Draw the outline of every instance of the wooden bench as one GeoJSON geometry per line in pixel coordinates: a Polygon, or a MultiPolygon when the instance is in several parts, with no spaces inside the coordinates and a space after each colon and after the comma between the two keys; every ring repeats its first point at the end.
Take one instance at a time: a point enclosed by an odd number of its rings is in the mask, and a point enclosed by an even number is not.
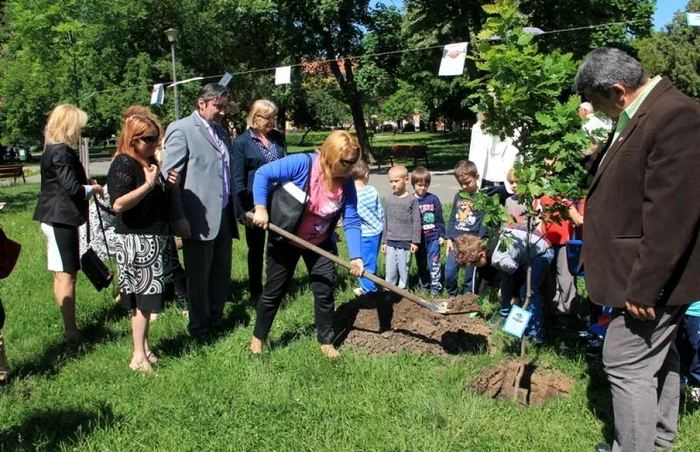
{"type": "Polygon", "coordinates": [[[23,164],[11,164],[9,165],[0,165],[0,178],[10,178],[10,177],[14,178],[14,182],[16,183],[18,177],[22,177],[23,182],[26,183],[26,181],[23,170],[23,164]]]}
{"type": "MultiPolygon", "coordinates": [[[[409,145],[393,144],[389,150],[388,157],[392,166],[393,166],[393,158],[413,158],[414,167],[417,166],[417,161],[420,157],[425,160],[425,166],[429,167],[428,156],[428,145],[409,145]]],[[[386,159],[383,155],[381,160],[385,161],[386,159]]]]}

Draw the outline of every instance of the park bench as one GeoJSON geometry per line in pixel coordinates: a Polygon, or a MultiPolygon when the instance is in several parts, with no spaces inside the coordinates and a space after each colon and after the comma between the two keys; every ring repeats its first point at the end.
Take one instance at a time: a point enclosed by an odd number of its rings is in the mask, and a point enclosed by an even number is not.
{"type": "Polygon", "coordinates": [[[10,164],[8,165],[0,165],[0,178],[10,178],[10,177],[14,178],[14,182],[16,183],[18,177],[22,177],[23,182],[26,183],[26,181],[23,170],[23,164],[10,164]]]}
{"type": "Polygon", "coordinates": [[[385,161],[388,156],[390,163],[393,167],[393,158],[413,158],[414,167],[417,166],[417,160],[420,158],[425,160],[425,166],[429,167],[428,156],[428,145],[420,145],[410,144],[406,145],[402,144],[393,144],[390,149],[387,156],[382,155],[380,161],[379,165],[381,165],[381,161],[385,161]]]}

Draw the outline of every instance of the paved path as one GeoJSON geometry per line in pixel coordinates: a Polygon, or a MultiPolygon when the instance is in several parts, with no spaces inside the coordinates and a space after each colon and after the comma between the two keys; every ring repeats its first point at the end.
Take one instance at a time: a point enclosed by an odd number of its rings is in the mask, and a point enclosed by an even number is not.
{"type": "MultiPolygon", "coordinates": [[[[430,188],[430,192],[436,195],[440,199],[443,204],[451,203],[458,187],[450,169],[446,171],[439,171],[432,173],[432,182],[430,188]]],[[[385,198],[391,194],[391,190],[388,182],[387,167],[378,170],[372,167],[369,184],[376,187],[381,197],[385,198]]],[[[89,167],[91,177],[107,175],[111,159],[108,157],[98,157],[90,163],[89,167]]],[[[27,183],[40,183],[40,177],[38,174],[33,176],[27,177],[27,183]]],[[[12,183],[11,179],[0,180],[0,186],[6,186],[12,183]]],[[[38,171],[39,167],[38,164],[32,163],[29,167],[38,171]]],[[[412,187],[408,188],[412,191],[412,187]]]]}

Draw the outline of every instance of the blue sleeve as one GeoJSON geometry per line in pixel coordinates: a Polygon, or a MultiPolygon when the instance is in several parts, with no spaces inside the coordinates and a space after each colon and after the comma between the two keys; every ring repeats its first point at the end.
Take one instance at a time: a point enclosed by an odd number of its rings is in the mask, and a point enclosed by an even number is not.
{"type": "Polygon", "coordinates": [[[357,211],[357,194],[353,179],[349,178],[344,187],[345,204],[343,216],[343,227],[345,231],[346,239],[350,260],[361,258],[361,221],[357,211]]]}
{"type": "MultiPolygon", "coordinates": [[[[267,203],[270,185],[273,183],[285,183],[290,181],[303,190],[310,175],[311,167],[307,153],[297,153],[269,163],[262,166],[256,171],[254,180],[253,189],[254,205],[266,205],[267,203]]],[[[355,205],[356,203],[356,192],[355,194],[355,205]]],[[[312,156],[312,160],[316,156],[312,156]]]]}
{"type": "Polygon", "coordinates": [[[438,230],[438,235],[441,239],[445,237],[445,225],[442,208],[440,200],[437,196],[434,196],[435,211],[436,223],[438,230]]]}
{"type": "Polygon", "coordinates": [[[457,211],[456,210],[457,208],[458,194],[456,194],[453,200],[453,204],[451,210],[450,216],[448,222],[446,234],[447,238],[451,239],[455,239],[455,220],[457,211]]]}

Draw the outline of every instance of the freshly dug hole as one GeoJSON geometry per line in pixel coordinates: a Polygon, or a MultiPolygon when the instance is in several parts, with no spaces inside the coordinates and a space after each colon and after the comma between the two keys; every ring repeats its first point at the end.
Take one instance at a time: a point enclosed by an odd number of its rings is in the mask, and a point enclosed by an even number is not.
{"type": "MultiPolygon", "coordinates": [[[[534,364],[526,364],[525,371],[518,390],[517,402],[521,405],[532,405],[539,406],[549,399],[569,395],[574,383],[572,379],[555,370],[547,369],[539,370],[534,364]]],[[[519,366],[519,361],[509,361],[486,370],[475,380],[468,385],[468,389],[482,395],[492,398],[499,398],[509,401],[513,400],[513,390],[519,366]]]]}
{"type": "Polygon", "coordinates": [[[403,351],[414,353],[430,353],[438,355],[465,353],[480,353],[488,350],[490,331],[489,327],[479,318],[470,318],[470,313],[479,311],[478,298],[471,294],[448,300],[428,300],[438,302],[447,301],[450,310],[458,313],[451,315],[437,314],[408,300],[387,292],[365,294],[337,308],[335,331],[338,339],[336,343],[351,346],[370,354],[391,354],[403,351]]]}

